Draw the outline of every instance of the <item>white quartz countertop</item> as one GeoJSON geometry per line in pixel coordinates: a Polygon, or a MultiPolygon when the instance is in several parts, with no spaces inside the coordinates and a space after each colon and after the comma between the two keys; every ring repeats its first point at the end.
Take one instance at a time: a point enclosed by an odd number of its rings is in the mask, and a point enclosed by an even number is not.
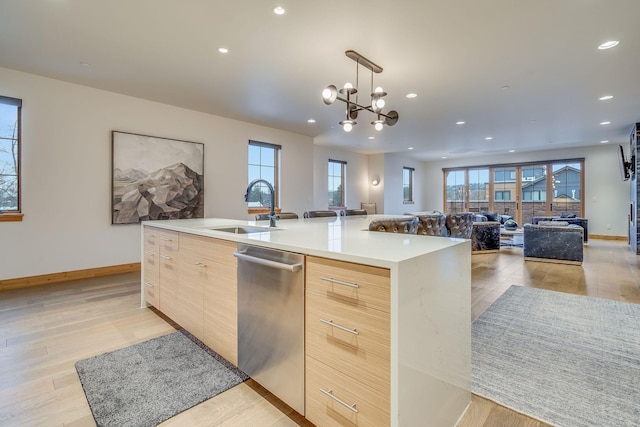
{"type": "Polygon", "coordinates": [[[269,221],[253,221],[218,218],[190,219],[155,221],[147,221],[142,224],[165,229],[277,249],[328,258],[389,268],[396,266],[400,262],[407,261],[450,246],[465,244],[470,248],[469,241],[463,239],[402,234],[368,231],[368,224],[375,219],[395,218],[399,216],[377,215],[347,217],[279,220],[275,229],[268,229],[269,221]],[[246,234],[237,234],[215,230],[227,226],[237,226],[264,227],[265,232],[246,234]]]}

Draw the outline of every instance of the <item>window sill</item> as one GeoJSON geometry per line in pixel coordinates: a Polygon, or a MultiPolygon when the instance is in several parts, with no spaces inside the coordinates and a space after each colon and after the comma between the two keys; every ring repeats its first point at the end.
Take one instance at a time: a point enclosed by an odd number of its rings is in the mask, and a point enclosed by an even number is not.
{"type": "Polygon", "coordinates": [[[13,213],[0,213],[0,222],[21,222],[23,218],[23,214],[21,213],[15,213],[11,212],[13,213]]]}
{"type": "Polygon", "coordinates": [[[416,202],[412,201],[403,201],[403,204],[413,204],[416,202]]]}

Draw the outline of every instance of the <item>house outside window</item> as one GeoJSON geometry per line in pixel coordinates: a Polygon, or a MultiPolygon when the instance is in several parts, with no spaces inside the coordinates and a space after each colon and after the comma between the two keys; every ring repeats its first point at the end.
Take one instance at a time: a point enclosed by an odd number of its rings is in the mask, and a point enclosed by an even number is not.
{"type": "Polygon", "coordinates": [[[511,191],[507,191],[509,190],[505,191],[495,191],[495,196],[494,200],[497,201],[510,201],[511,199],[511,191]]]}
{"type": "Polygon", "coordinates": [[[21,113],[22,100],[8,97],[0,96],[0,221],[20,221],[22,217],[21,211],[20,176],[21,113]]]}
{"type": "MultiPolygon", "coordinates": [[[[281,147],[280,145],[250,140],[248,147],[248,183],[258,179],[263,179],[270,183],[274,189],[275,208],[279,207],[279,163],[281,147]]],[[[270,203],[271,199],[269,190],[266,185],[259,183],[252,188],[248,201],[249,213],[269,212],[270,208],[270,203]]]]}
{"type": "Polygon", "coordinates": [[[338,209],[346,207],[345,200],[345,184],[346,168],[347,162],[338,160],[329,159],[328,164],[328,204],[330,209],[338,209]]]}
{"type": "Polygon", "coordinates": [[[415,169],[408,167],[403,167],[403,203],[413,203],[413,193],[414,173],[415,169]]]}

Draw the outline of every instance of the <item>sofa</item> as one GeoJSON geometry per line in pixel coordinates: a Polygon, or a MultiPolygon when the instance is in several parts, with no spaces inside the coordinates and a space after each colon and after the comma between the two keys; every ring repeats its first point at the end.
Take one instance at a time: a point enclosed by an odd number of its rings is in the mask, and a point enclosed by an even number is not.
{"type": "Polygon", "coordinates": [[[471,239],[471,245],[472,253],[485,253],[498,251],[500,248],[500,222],[494,221],[482,221],[480,222],[474,222],[472,226],[471,239]]]}
{"type": "Polygon", "coordinates": [[[577,225],[583,228],[584,232],[583,234],[584,242],[587,243],[588,241],[588,219],[584,218],[580,218],[572,216],[565,216],[562,215],[558,216],[536,216],[532,217],[531,222],[533,224],[537,224],[541,221],[559,221],[566,222],[571,225],[577,225]]]}
{"type": "Polygon", "coordinates": [[[583,259],[583,228],[577,225],[566,222],[558,221],[541,221],[536,224],[525,224],[523,228],[524,230],[524,239],[523,253],[525,260],[532,261],[540,261],[582,265],[583,259]]]}
{"type": "Polygon", "coordinates": [[[411,215],[417,217],[419,221],[417,234],[421,235],[438,236],[445,236],[447,232],[445,223],[446,217],[444,214],[438,211],[424,211],[422,212],[405,212],[405,215],[411,215]]]}

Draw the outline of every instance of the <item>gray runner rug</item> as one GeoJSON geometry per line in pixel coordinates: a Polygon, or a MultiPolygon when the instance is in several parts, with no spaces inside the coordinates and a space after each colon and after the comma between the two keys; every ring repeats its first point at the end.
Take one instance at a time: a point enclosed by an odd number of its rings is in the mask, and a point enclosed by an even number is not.
{"type": "Polygon", "coordinates": [[[98,426],[136,427],[155,426],[171,417],[204,401],[246,380],[247,376],[187,333],[178,331],[161,337],[79,361],[75,365],[77,371],[94,418],[98,426]]]}
{"type": "Polygon", "coordinates": [[[516,286],[511,286],[490,308],[472,323],[472,392],[519,412],[552,425],[563,427],[607,427],[640,426],[640,305],[516,286]]]}

